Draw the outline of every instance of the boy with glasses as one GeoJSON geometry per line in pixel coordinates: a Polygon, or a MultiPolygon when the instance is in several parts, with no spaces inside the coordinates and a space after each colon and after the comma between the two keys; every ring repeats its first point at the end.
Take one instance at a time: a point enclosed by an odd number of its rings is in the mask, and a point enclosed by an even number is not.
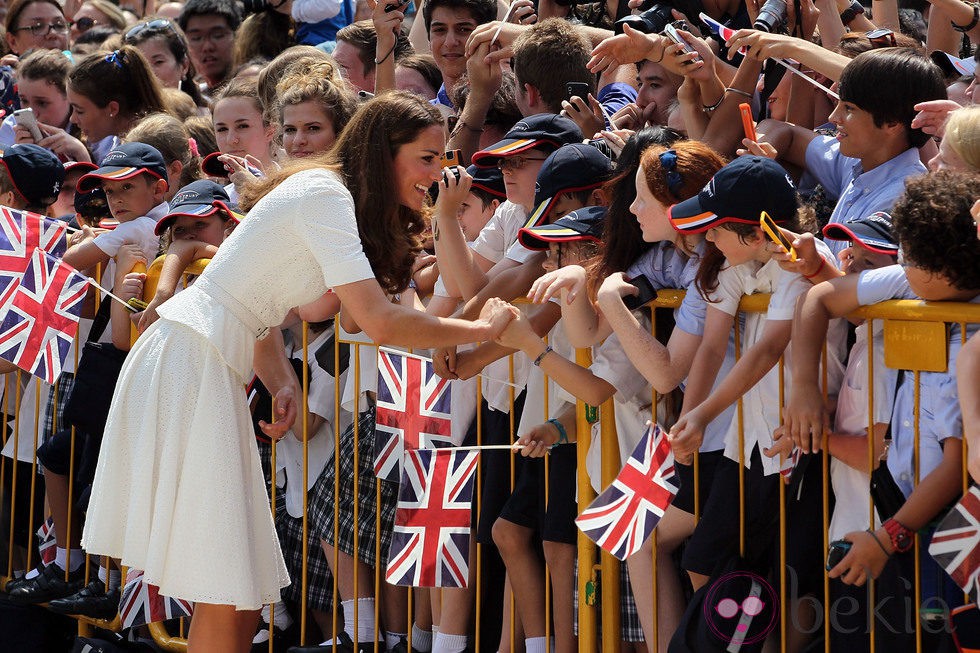
{"type": "Polygon", "coordinates": [[[203,79],[205,93],[211,95],[228,80],[232,68],[233,58],[234,35],[242,20],[237,4],[228,0],[188,0],[177,22],[187,36],[189,53],[196,69],[203,79]]]}

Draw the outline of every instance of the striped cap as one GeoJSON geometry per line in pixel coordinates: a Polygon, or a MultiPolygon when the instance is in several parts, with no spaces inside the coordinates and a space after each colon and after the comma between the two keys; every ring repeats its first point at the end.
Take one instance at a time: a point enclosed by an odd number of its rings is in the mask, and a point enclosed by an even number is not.
{"type": "Polygon", "coordinates": [[[720,169],[696,196],[671,206],[668,211],[668,216],[674,229],[683,233],[700,233],[724,223],[733,222],[759,226],[760,215],[764,210],[778,223],[787,222],[794,217],[798,208],[798,199],[795,186],[786,171],[772,159],[755,156],[744,156],[736,159],[720,169]]]}
{"type": "Polygon", "coordinates": [[[543,250],[548,249],[549,243],[584,241],[600,242],[607,208],[598,206],[589,206],[571,212],[551,224],[522,228],[518,234],[518,241],[526,248],[532,250],[543,250]]]}
{"type": "Polygon", "coordinates": [[[143,173],[149,174],[153,177],[167,181],[167,170],[163,156],[157,149],[147,144],[136,142],[122,144],[113,149],[102,159],[100,167],[93,172],[87,174],[80,178],[77,185],[77,192],[86,192],[100,185],[101,181],[129,179],[143,173]]]}
{"type": "Polygon", "coordinates": [[[475,153],[472,158],[473,164],[482,167],[494,167],[500,159],[519,154],[535,148],[552,150],[566,144],[579,142],[583,140],[582,132],[576,124],[569,118],[555,114],[537,114],[520,120],[506,135],[503,140],[486,149],[475,153]]]}

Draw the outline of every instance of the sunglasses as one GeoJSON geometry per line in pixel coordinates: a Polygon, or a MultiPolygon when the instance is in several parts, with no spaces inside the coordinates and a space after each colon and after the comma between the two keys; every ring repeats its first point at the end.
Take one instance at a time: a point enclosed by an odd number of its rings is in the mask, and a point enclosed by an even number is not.
{"type": "Polygon", "coordinates": [[[543,157],[527,157],[518,155],[502,158],[497,163],[498,169],[502,171],[510,169],[511,170],[521,170],[531,161],[543,161],[547,159],[543,157]]]}
{"type": "Polygon", "coordinates": [[[683,179],[681,175],[677,170],[677,156],[675,150],[669,150],[659,155],[660,164],[664,171],[667,185],[669,191],[676,199],[681,200],[680,193],[683,183],[683,179]]]}
{"type": "Polygon", "coordinates": [[[132,43],[148,32],[160,31],[167,30],[176,31],[172,22],[167,19],[155,19],[150,21],[136,25],[127,32],[124,37],[124,41],[128,43],[132,43]]]}
{"type": "Polygon", "coordinates": [[[79,33],[83,33],[91,29],[99,23],[96,19],[89,17],[82,17],[77,20],[72,22],[71,25],[76,28],[79,33]]]}

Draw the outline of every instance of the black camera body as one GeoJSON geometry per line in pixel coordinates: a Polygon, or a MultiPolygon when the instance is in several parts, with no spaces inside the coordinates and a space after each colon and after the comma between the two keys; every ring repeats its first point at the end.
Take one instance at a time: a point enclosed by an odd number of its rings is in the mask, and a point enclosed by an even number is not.
{"type": "Polygon", "coordinates": [[[623,33],[623,26],[627,24],[633,29],[648,34],[661,33],[674,19],[671,12],[673,8],[670,4],[658,2],[650,2],[649,8],[645,2],[641,9],[641,13],[634,15],[627,15],[614,22],[614,31],[618,34],[623,33]]]}

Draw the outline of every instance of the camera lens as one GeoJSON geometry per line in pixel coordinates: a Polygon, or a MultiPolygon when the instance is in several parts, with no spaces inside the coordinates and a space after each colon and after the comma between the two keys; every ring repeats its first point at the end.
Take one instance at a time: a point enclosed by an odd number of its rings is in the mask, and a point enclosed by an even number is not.
{"type": "Polygon", "coordinates": [[[632,28],[638,31],[649,34],[658,33],[674,20],[671,11],[671,6],[666,4],[654,4],[653,6],[637,15],[626,16],[616,21],[614,25],[614,31],[618,34],[623,32],[623,25],[628,24],[632,28]]]}

